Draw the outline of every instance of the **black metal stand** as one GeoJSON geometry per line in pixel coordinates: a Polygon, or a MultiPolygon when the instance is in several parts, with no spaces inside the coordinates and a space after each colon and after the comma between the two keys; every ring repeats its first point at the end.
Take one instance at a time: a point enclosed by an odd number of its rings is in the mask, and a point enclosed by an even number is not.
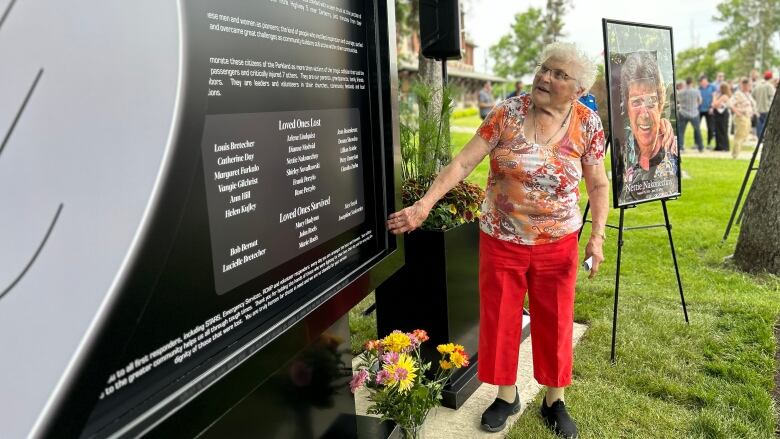
{"type": "MultiPolygon", "coordinates": [[[[618,230],[617,253],[615,279],[612,331],[611,349],[610,360],[615,365],[616,351],[616,342],[620,277],[620,273],[622,254],[622,249],[624,244],[623,235],[624,231],[665,227],[667,231],[680,297],[686,324],[689,320],[675,249],[672,236],[672,226],[670,222],[666,204],[667,198],[661,200],[665,220],[665,224],[659,224],[629,227],[624,227],[624,214],[626,209],[637,207],[635,206],[628,206],[620,207],[619,221],[619,225],[617,226],[607,224],[605,227],[618,230]]],[[[589,202],[587,203],[583,220],[583,225],[579,232],[580,237],[584,226],[589,208],[589,202]]]]}
{"type": "MultiPolygon", "coordinates": [[[[679,269],[672,237],[672,226],[669,219],[666,203],[666,198],[659,201],[661,201],[664,214],[665,224],[659,224],[642,226],[628,227],[624,227],[624,213],[626,209],[634,206],[620,207],[620,217],[618,229],[618,249],[616,266],[612,332],[611,353],[610,360],[614,365],[616,356],[616,340],[619,290],[620,272],[620,268],[623,243],[623,232],[629,230],[635,230],[661,227],[665,227],[667,230],[669,242],[675,270],[676,278],[680,295],[683,311],[686,323],[689,323],[689,321],[679,269]]],[[[608,225],[607,227],[616,228],[608,225]]]]}
{"type": "Polygon", "coordinates": [[[618,234],[618,242],[616,264],[614,297],[612,330],[611,349],[611,354],[610,359],[613,365],[615,363],[616,341],[617,320],[618,314],[619,285],[620,281],[620,270],[622,250],[623,245],[624,217],[625,208],[621,208],[620,212],[618,234]]]}
{"type": "Polygon", "coordinates": [[[748,168],[746,172],[737,198],[731,213],[728,224],[721,242],[725,242],[729,236],[738,208],[740,212],[737,218],[737,224],[741,223],[744,211],[744,204],[740,210],[739,208],[749,179],[752,172],[759,170],[758,166],[754,166],[763,141],[764,132],[767,130],[765,128],[759,135],[756,147],[752,155],[748,168]]]}

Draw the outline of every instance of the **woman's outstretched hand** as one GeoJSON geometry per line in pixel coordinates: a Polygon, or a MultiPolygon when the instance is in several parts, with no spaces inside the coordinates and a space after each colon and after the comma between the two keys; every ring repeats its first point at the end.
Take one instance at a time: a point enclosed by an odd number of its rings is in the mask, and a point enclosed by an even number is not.
{"type": "Polygon", "coordinates": [[[417,228],[424,222],[428,215],[430,210],[426,208],[418,201],[412,205],[397,212],[390,214],[386,223],[389,231],[395,235],[413,231],[417,228]]]}

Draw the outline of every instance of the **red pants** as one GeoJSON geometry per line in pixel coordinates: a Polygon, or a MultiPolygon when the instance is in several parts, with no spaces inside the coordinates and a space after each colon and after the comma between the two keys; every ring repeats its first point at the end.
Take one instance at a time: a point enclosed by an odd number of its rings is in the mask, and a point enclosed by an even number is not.
{"type": "Polygon", "coordinates": [[[480,329],[478,359],[478,377],[483,382],[498,385],[514,385],[517,380],[517,365],[522,326],[523,305],[526,290],[529,294],[534,377],[540,384],[552,387],[565,387],[571,383],[572,367],[572,343],[574,294],[578,263],[578,250],[577,233],[571,234],[553,243],[537,245],[523,245],[502,241],[481,232],[480,237],[480,265],[479,276],[480,298],[480,329]]]}

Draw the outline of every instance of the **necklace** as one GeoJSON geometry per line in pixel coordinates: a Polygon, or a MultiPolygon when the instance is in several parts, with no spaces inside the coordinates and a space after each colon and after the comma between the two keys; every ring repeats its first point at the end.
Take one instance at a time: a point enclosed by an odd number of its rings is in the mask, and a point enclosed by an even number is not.
{"type": "MultiPolygon", "coordinates": [[[[572,111],[573,105],[568,109],[567,115],[563,119],[560,126],[558,128],[547,140],[547,141],[540,145],[547,146],[551,140],[553,138],[557,135],[566,124],[570,115],[572,111]]],[[[537,134],[539,130],[536,125],[538,121],[538,117],[537,115],[536,108],[534,105],[533,109],[534,113],[534,143],[539,144],[537,137],[537,134]]]]}

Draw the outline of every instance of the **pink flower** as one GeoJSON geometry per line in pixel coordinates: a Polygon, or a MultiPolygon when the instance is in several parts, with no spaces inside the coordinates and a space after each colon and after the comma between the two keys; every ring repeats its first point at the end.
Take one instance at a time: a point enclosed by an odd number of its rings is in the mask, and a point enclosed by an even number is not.
{"type": "Polygon", "coordinates": [[[361,369],[356,373],[354,374],[350,383],[350,389],[352,393],[355,393],[356,389],[364,385],[366,380],[368,377],[368,373],[366,369],[361,369]]]}
{"type": "Polygon", "coordinates": [[[390,377],[390,375],[388,371],[383,369],[376,374],[376,383],[381,385],[386,383],[390,377]]]}
{"type": "Polygon", "coordinates": [[[404,380],[406,379],[408,375],[408,370],[400,366],[395,368],[394,375],[394,380],[399,382],[404,380]]]}
{"type": "Polygon", "coordinates": [[[399,353],[395,352],[386,352],[382,357],[382,359],[383,363],[388,364],[395,364],[398,362],[399,358],[399,353]]]}

